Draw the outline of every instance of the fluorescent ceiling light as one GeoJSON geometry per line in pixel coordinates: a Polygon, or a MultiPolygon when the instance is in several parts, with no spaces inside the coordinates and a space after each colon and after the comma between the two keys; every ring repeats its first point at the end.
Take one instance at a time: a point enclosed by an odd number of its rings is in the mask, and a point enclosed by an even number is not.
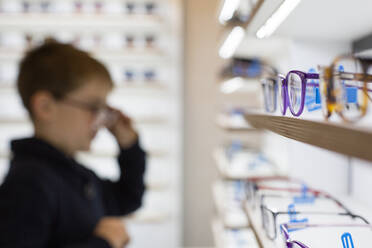
{"type": "Polygon", "coordinates": [[[240,0],[225,0],[221,11],[219,17],[219,21],[222,25],[223,24],[232,18],[240,3],[240,0]]]}
{"type": "Polygon", "coordinates": [[[269,37],[280,25],[294,9],[300,2],[302,0],[285,0],[281,5],[265,23],[261,28],[257,31],[256,36],[261,39],[267,37],[269,37]]]}
{"type": "Polygon", "coordinates": [[[239,26],[235,26],[237,27],[234,27],[230,34],[228,36],[223,44],[220,49],[219,52],[220,57],[225,58],[225,59],[228,58],[232,57],[232,56],[239,45],[243,39],[245,34],[245,32],[243,28],[239,26]]]}

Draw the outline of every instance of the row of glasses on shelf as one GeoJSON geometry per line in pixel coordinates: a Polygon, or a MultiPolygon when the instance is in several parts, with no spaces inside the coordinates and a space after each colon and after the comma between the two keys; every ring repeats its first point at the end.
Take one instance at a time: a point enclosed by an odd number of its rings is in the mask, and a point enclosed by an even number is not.
{"type": "Polygon", "coordinates": [[[124,68],[123,73],[124,81],[127,83],[133,83],[137,81],[150,82],[154,82],[158,80],[158,77],[155,70],[153,69],[145,69],[143,72],[139,71],[134,71],[136,70],[124,68]]]}
{"type": "MultiPolygon", "coordinates": [[[[139,85],[143,83],[155,83],[160,81],[160,76],[157,70],[153,68],[149,67],[139,68],[134,68],[127,66],[121,66],[117,68],[119,73],[112,74],[114,80],[118,82],[118,85],[122,84],[131,85],[139,85]]],[[[0,85],[12,85],[15,81],[18,73],[18,69],[16,65],[12,66],[8,64],[0,64],[0,85]]]]}
{"type": "Polygon", "coordinates": [[[338,57],[328,66],[318,66],[320,73],[315,73],[314,68],[307,73],[297,70],[291,70],[285,75],[278,74],[275,70],[271,70],[275,73],[265,73],[261,80],[263,91],[265,108],[267,112],[275,112],[277,108],[277,102],[279,102],[280,112],[285,116],[289,108],[292,115],[297,117],[303,113],[305,105],[311,105],[314,110],[321,109],[326,119],[329,119],[333,113],[337,114],[346,122],[354,122],[359,120],[366,115],[369,102],[372,96],[372,66],[372,59],[348,55],[338,57]]]}
{"type": "Polygon", "coordinates": [[[353,241],[358,247],[370,247],[372,228],[367,219],[351,211],[347,207],[334,197],[327,193],[310,188],[300,180],[295,179],[283,176],[267,176],[265,177],[252,177],[247,179],[246,184],[246,206],[252,211],[258,211],[261,216],[261,226],[265,232],[265,236],[274,243],[276,247],[287,248],[308,248],[339,247],[350,248],[353,241]]]}
{"type": "Polygon", "coordinates": [[[235,212],[228,218],[228,223],[241,224],[247,222],[235,220],[240,214],[239,206],[254,214],[248,216],[261,216],[255,220],[261,223],[256,223],[255,228],[261,226],[265,233],[262,235],[272,242],[275,247],[286,248],[309,248],[338,247],[351,248],[352,241],[359,247],[367,247],[371,240],[372,228],[367,219],[351,210],[335,197],[323,191],[317,190],[309,186],[301,180],[285,176],[279,176],[282,172],[274,165],[268,165],[268,159],[256,159],[264,154],[254,150],[246,149],[236,142],[226,147],[225,152],[231,170],[237,163],[242,169],[245,163],[244,173],[240,169],[240,175],[245,175],[234,182],[232,177],[224,183],[228,196],[226,202],[228,211],[235,212]],[[254,160],[254,166],[250,166],[254,160]],[[266,167],[264,171],[261,167],[266,167]]]}
{"type": "Polygon", "coordinates": [[[0,33],[0,48],[5,49],[13,49],[24,50],[41,44],[46,38],[52,38],[62,42],[68,42],[74,44],[74,45],[83,49],[103,49],[107,50],[132,49],[155,49],[159,46],[158,37],[157,35],[151,33],[137,34],[126,33],[122,35],[116,33],[111,35],[106,33],[86,34],[63,33],[59,34],[54,34],[48,33],[42,34],[20,33],[13,33],[9,34],[5,33],[0,33]]]}
{"type": "Polygon", "coordinates": [[[135,14],[140,14],[155,15],[159,5],[154,1],[147,1],[143,2],[133,1],[125,1],[109,2],[101,0],[91,1],[83,1],[79,0],[69,1],[61,1],[59,2],[47,0],[35,1],[26,0],[18,1],[7,1],[3,0],[0,4],[0,13],[64,13],[68,12],[79,13],[94,13],[98,14],[105,13],[109,14],[115,12],[113,13],[117,13],[117,10],[120,9],[121,13],[130,15],[135,14]]]}

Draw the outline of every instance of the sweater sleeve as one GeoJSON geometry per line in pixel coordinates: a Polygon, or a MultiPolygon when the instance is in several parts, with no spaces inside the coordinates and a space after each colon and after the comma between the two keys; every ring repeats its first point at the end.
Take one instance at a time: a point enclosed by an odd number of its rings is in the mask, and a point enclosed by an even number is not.
{"type": "Polygon", "coordinates": [[[145,189],[144,180],[144,176],[146,165],[146,154],[140,146],[138,141],[127,149],[121,149],[118,159],[121,174],[118,181],[114,182],[107,180],[102,181],[102,189],[106,207],[107,215],[126,215],[131,213],[138,209],[142,204],[142,200],[145,189]]]}
{"type": "MultiPolygon", "coordinates": [[[[29,247],[46,247],[48,242],[53,222],[52,202],[48,193],[43,186],[43,180],[36,176],[30,176],[31,171],[27,171],[16,177],[8,177],[0,188],[0,247],[24,248],[29,247]]],[[[33,172],[37,175],[37,171],[33,172]]]]}
{"type": "Polygon", "coordinates": [[[61,248],[111,248],[111,247],[108,242],[103,239],[100,238],[95,236],[93,236],[88,239],[79,243],[67,245],[68,246],[64,246],[61,248]]]}

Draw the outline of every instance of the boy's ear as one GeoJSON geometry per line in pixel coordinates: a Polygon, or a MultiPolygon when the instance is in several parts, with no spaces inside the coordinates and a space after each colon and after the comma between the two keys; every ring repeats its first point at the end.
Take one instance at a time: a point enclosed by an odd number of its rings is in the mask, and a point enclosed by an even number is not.
{"type": "Polygon", "coordinates": [[[49,92],[45,91],[38,91],[31,97],[30,106],[34,118],[38,120],[46,121],[50,121],[53,117],[56,111],[56,102],[54,98],[49,92]]]}

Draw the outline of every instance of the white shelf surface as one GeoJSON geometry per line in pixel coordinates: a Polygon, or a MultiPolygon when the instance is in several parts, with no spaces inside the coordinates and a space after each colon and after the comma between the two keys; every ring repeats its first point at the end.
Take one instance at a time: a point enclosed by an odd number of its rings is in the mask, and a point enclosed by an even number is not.
{"type": "Polygon", "coordinates": [[[152,223],[163,222],[168,220],[171,218],[169,214],[162,212],[158,211],[154,211],[147,209],[142,209],[137,212],[129,216],[124,218],[124,220],[129,221],[135,222],[152,223]]]}

